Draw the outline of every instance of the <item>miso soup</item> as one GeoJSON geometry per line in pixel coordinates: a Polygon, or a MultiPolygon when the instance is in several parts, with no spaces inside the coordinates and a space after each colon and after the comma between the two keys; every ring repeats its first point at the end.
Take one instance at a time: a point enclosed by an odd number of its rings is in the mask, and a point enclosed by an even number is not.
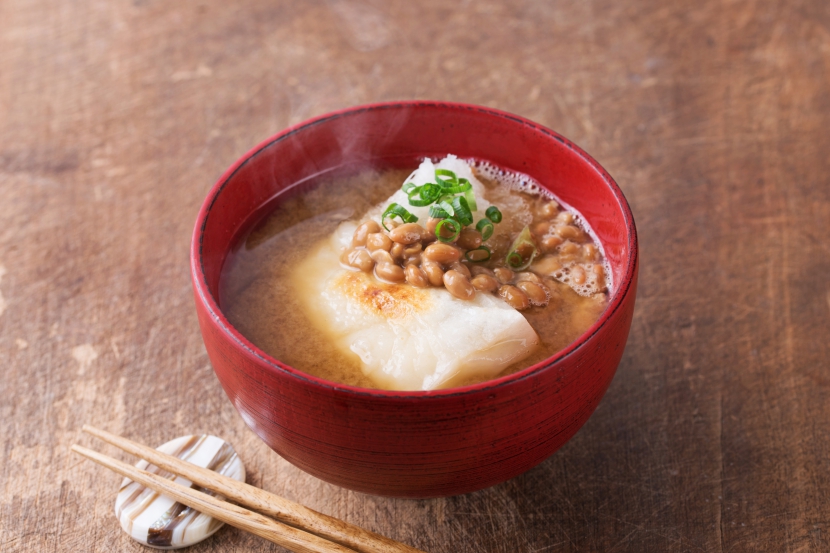
{"type": "Polygon", "coordinates": [[[284,363],[315,376],[347,385],[404,390],[454,387],[509,374],[544,360],[574,341],[594,323],[606,307],[610,275],[600,244],[582,217],[525,176],[502,171],[490,164],[448,157],[436,163],[426,159],[415,171],[366,169],[352,174],[318,178],[301,193],[285,200],[253,228],[227,262],[222,281],[220,303],[231,324],[260,349],[284,363]],[[454,364],[453,351],[465,359],[454,364]]]}

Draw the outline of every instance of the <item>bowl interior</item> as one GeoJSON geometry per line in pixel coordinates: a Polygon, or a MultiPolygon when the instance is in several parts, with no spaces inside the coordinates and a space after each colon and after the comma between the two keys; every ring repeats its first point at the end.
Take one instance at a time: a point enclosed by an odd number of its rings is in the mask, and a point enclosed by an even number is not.
{"type": "MultiPolygon", "coordinates": [[[[223,266],[242,235],[280,200],[300,191],[317,177],[330,172],[369,166],[384,168],[415,167],[424,156],[441,157],[449,153],[490,162],[504,169],[528,175],[583,215],[601,242],[612,272],[612,287],[607,312],[620,300],[620,289],[633,275],[636,237],[630,210],[621,192],[608,174],[588,155],[563,137],[541,126],[509,114],[481,107],[446,103],[405,102],[354,108],[315,119],[282,132],[257,146],[227,171],[214,186],[200,213],[194,237],[194,274],[197,287],[208,291],[202,296],[226,328],[237,334],[221,313],[219,289],[223,266]]],[[[249,343],[262,359],[269,357],[249,343]]]]}

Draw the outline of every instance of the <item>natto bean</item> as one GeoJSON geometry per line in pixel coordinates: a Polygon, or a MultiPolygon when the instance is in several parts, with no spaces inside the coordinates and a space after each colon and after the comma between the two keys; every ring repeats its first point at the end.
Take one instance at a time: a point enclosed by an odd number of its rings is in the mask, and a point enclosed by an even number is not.
{"type": "Polygon", "coordinates": [[[366,245],[367,238],[369,234],[380,232],[380,227],[377,222],[370,220],[363,223],[356,228],[352,240],[352,247],[361,247],[366,245]]]}
{"type": "Polygon", "coordinates": [[[427,287],[431,284],[423,270],[414,264],[409,264],[404,270],[406,281],[410,284],[417,287],[427,287]]]}
{"type": "Polygon", "coordinates": [[[448,268],[450,270],[454,270],[461,273],[465,275],[468,279],[471,278],[471,274],[469,268],[464,264],[459,261],[457,261],[450,264],[448,268]]]}
{"type": "Polygon", "coordinates": [[[423,270],[432,286],[442,286],[444,271],[438,263],[424,259],[420,268],[423,270]]]}
{"type": "Polygon", "coordinates": [[[384,280],[396,283],[404,282],[405,278],[404,270],[398,265],[391,263],[380,263],[375,268],[375,272],[376,276],[384,280]]]}
{"type": "Polygon", "coordinates": [[[394,260],[390,253],[382,249],[378,249],[371,252],[369,254],[374,261],[380,264],[394,264],[394,260]]]}
{"type": "Polygon", "coordinates": [[[382,233],[372,233],[367,236],[366,243],[366,248],[371,251],[380,249],[385,251],[389,251],[392,245],[392,242],[389,237],[382,233]]]}
{"type": "Polygon", "coordinates": [[[367,250],[363,249],[356,249],[358,250],[353,250],[347,254],[347,264],[364,272],[370,272],[376,263],[372,258],[367,250]]]}
{"type": "Polygon", "coordinates": [[[527,296],[523,291],[512,285],[504,285],[499,288],[498,293],[504,300],[509,305],[515,309],[520,310],[526,309],[530,306],[530,302],[527,296]]]}
{"type": "Polygon", "coordinates": [[[499,286],[499,282],[493,277],[489,275],[485,274],[478,274],[472,278],[471,283],[476,289],[485,292],[494,292],[499,286]]]}
{"type": "Polygon", "coordinates": [[[517,287],[525,293],[532,305],[543,306],[548,303],[548,294],[541,284],[530,281],[522,281],[517,284],[517,287]]]}
{"type": "Polygon", "coordinates": [[[513,271],[504,267],[498,267],[494,269],[494,273],[495,277],[500,283],[505,284],[512,282],[514,275],[513,271]]]}
{"type": "Polygon", "coordinates": [[[425,233],[425,229],[416,223],[407,223],[399,226],[394,229],[389,233],[389,237],[392,241],[403,244],[412,244],[421,240],[425,233]]]}
{"type": "Polygon", "coordinates": [[[426,247],[423,254],[424,258],[441,264],[446,266],[460,259],[461,252],[456,248],[448,244],[440,243],[433,243],[426,247]]]}
{"type": "Polygon", "coordinates": [[[454,296],[463,300],[472,300],[475,296],[475,289],[468,278],[463,274],[455,270],[448,270],[443,277],[443,282],[447,290],[454,296]]]}
{"type": "Polygon", "coordinates": [[[464,228],[460,233],[456,241],[456,244],[463,249],[468,250],[472,250],[480,247],[482,240],[482,234],[477,230],[468,228],[464,228]]]}

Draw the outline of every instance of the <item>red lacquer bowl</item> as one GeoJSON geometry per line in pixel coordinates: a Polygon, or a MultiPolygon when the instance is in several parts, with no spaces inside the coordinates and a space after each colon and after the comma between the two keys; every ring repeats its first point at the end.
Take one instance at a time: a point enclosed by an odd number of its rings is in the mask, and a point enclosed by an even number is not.
{"type": "Polygon", "coordinates": [[[212,365],[227,395],[250,428],[276,452],[310,474],[343,487],[374,494],[404,497],[437,497],[470,492],[507,480],[542,462],[573,436],[597,407],[619,364],[630,328],[635,300],[638,266],[636,230],[630,208],[615,182],[599,164],[567,139],[550,130],[515,115],[472,105],[415,101],[361,106],[319,117],[286,130],[255,147],[225,172],[209,193],[199,213],[192,241],[191,270],[199,322],[212,365]],[[265,354],[232,327],[221,311],[220,278],[226,257],[255,219],[300,187],[292,186],[314,176],[352,166],[415,167],[423,156],[439,157],[449,153],[482,160],[531,176],[581,213],[601,240],[614,277],[609,306],[597,323],[567,348],[543,362],[512,375],[472,386],[427,392],[390,392],[345,386],[310,376],[265,354]]]}

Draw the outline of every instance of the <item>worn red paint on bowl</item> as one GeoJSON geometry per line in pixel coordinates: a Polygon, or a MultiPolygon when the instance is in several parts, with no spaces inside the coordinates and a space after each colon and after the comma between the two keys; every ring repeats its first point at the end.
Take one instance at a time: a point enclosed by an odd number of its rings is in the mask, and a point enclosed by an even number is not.
{"type": "Polygon", "coordinates": [[[513,478],[544,460],[570,439],[592,414],[612,379],[622,355],[633,316],[638,268],[637,236],[631,211],[615,181],[591,157],[559,134],[518,116],[478,106],[433,102],[398,102],[357,107],[326,115],[285,130],[255,147],[226,171],[211,190],[198,215],[191,249],[191,270],[199,322],[211,363],[226,393],[249,427],[280,455],[307,472],[329,482],[362,492],[399,497],[436,497],[470,492],[513,478]],[[218,289],[224,262],[246,227],[298,184],[320,174],[353,166],[414,167],[423,156],[439,157],[449,153],[486,160],[505,169],[528,174],[585,216],[602,243],[612,271],[614,285],[606,311],[586,333],[559,354],[517,373],[473,386],[426,392],[395,392],[349,387],[310,376],[265,354],[232,327],[222,313],[218,289]]]}

